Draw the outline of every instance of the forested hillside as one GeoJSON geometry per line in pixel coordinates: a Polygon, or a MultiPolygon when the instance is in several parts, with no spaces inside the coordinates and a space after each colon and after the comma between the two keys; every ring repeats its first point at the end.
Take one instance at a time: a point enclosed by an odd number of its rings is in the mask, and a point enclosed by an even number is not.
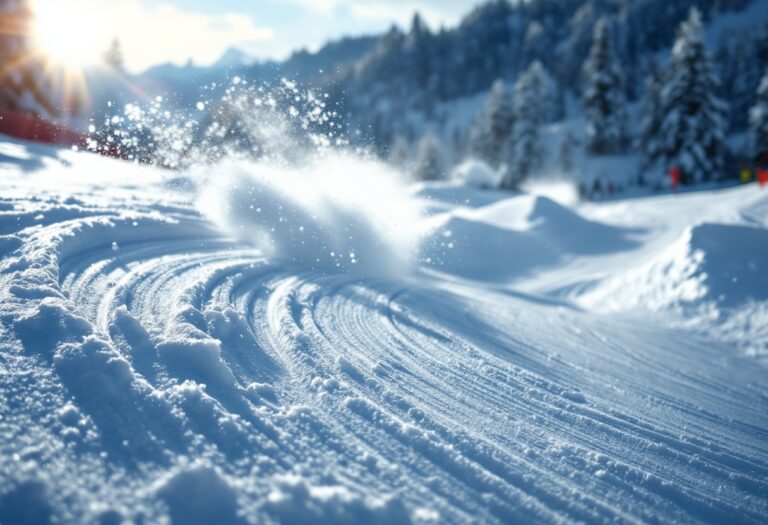
{"type": "MultiPolygon", "coordinates": [[[[469,158],[481,159],[495,170],[500,186],[515,187],[531,176],[556,172],[570,174],[592,190],[648,183],[657,186],[672,164],[681,169],[681,183],[710,181],[739,176],[739,170],[767,147],[759,137],[759,118],[758,87],[768,68],[768,4],[755,0],[536,0],[522,3],[494,0],[476,6],[455,28],[430,28],[417,12],[408,30],[394,26],[383,35],[352,37],[328,43],[317,51],[300,50],[283,62],[258,62],[232,50],[210,67],[164,65],[134,77],[124,72],[91,75],[90,106],[84,114],[104,137],[112,134],[110,121],[125,105],[134,103],[138,93],[163,96],[163,104],[188,108],[199,125],[189,144],[208,139],[212,123],[227,128],[234,138],[242,135],[240,116],[262,109],[240,104],[236,112],[222,104],[233,80],[255,86],[279,86],[285,80],[317,94],[343,125],[344,142],[366,148],[421,178],[446,177],[453,166],[469,158]],[[195,109],[202,99],[205,111],[195,109]]],[[[245,154],[258,157],[264,149],[252,141],[233,140],[245,154]]]]}

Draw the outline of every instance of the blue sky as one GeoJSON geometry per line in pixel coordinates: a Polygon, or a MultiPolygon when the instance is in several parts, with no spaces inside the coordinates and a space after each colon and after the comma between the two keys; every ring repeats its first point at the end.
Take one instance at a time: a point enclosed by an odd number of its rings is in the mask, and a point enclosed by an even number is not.
{"type": "Polygon", "coordinates": [[[137,71],[162,62],[184,63],[191,58],[198,64],[210,64],[229,47],[237,47],[258,58],[284,58],[293,50],[304,47],[315,49],[328,40],[346,35],[358,35],[384,31],[393,23],[406,27],[417,9],[434,28],[442,25],[453,25],[476,4],[479,0],[32,0],[38,12],[49,19],[47,26],[62,26],[62,38],[53,37],[51,47],[55,49],[57,41],[67,46],[82,49],[83,62],[97,59],[113,38],[118,38],[123,45],[127,65],[130,70],[137,71]]]}
{"type": "Polygon", "coordinates": [[[454,23],[475,4],[478,0],[216,0],[146,0],[153,4],[171,3],[182,9],[216,15],[225,12],[239,13],[250,16],[256,25],[272,28],[275,32],[274,51],[270,52],[270,45],[254,46],[254,50],[268,54],[285,53],[287,49],[310,44],[315,45],[329,38],[343,35],[379,31],[387,27],[393,22],[407,24],[415,10],[420,10],[433,25],[454,23]]]}
{"type": "Polygon", "coordinates": [[[315,48],[330,38],[353,34],[362,34],[382,31],[394,22],[403,25],[407,25],[415,10],[419,10],[432,25],[453,24],[475,4],[478,0],[216,0],[147,0],[148,3],[158,4],[171,3],[180,9],[208,14],[214,16],[227,12],[249,16],[255,25],[273,31],[272,38],[261,41],[232,42],[237,46],[260,57],[284,57],[292,50],[302,47],[315,48]]]}

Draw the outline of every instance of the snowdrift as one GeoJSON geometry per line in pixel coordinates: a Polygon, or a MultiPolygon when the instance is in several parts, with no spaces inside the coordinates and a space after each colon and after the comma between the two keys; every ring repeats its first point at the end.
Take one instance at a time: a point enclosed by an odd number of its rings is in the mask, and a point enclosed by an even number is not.
{"type": "Polygon", "coordinates": [[[748,303],[768,300],[768,230],[744,225],[705,223],[687,229],[681,238],[669,249],[656,260],[639,270],[606,283],[597,290],[581,299],[586,304],[616,309],[632,309],[641,307],[653,310],[675,309],[690,314],[705,309],[735,309],[748,303]]]}
{"type": "Polygon", "coordinates": [[[742,214],[748,222],[735,224],[717,223],[703,223],[687,228],[676,242],[649,262],[604,281],[584,288],[584,292],[573,297],[582,305],[592,310],[628,313],[647,312],[662,318],[666,325],[694,329],[707,337],[727,342],[740,351],[764,362],[768,361],[768,240],[768,233],[762,223],[766,216],[758,216],[758,210],[766,211],[764,203],[753,208],[747,206],[742,214]]]}
{"type": "Polygon", "coordinates": [[[573,211],[546,197],[520,194],[472,209],[460,209],[439,219],[435,240],[426,244],[422,256],[429,265],[439,270],[472,279],[496,282],[523,278],[534,270],[557,265],[574,256],[598,254],[629,249],[636,244],[631,240],[632,231],[605,225],[585,219],[573,211]]]}

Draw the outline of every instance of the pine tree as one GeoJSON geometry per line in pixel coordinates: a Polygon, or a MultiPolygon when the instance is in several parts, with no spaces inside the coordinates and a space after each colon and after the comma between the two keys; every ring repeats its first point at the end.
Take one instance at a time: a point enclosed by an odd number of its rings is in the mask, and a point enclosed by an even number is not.
{"type": "Polygon", "coordinates": [[[558,49],[558,65],[556,69],[558,78],[563,85],[574,87],[579,93],[582,86],[578,81],[584,60],[588,55],[593,35],[593,30],[598,18],[597,6],[591,2],[584,2],[573,14],[568,23],[567,33],[568,37],[558,49]]]}
{"type": "Polygon", "coordinates": [[[623,92],[621,72],[614,56],[612,34],[608,21],[602,17],[595,25],[591,50],[583,69],[585,84],[583,103],[587,120],[588,147],[591,152],[599,155],[619,153],[623,151],[626,141],[626,104],[623,92]]]}
{"type": "Polygon", "coordinates": [[[768,70],[767,70],[761,81],[757,91],[757,100],[755,105],[751,108],[749,117],[751,133],[751,141],[753,153],[755,157],[767,151],[768,151],[768,70]]]}
{"type": "Polygon", "coordinates": [[[723,97],[729,104],[728,120],[729,128],[735,130],[743,130],[749,126],[749,110],[755,102],[755,97],[765,65],[759,58],[759,39],[753,39],[751,33],[745,33],[736,37],[729,35],[722,37],[716,56],[717,67],[719,76],[722,82],[721,91],[723,97]]]}
{"type": "Polygon", "coordinates": [[[541,96],[547,81],[544,70],[540,62],[535,61],[530,67],[517,81],[514,88],[514,102],[515,120],[512,133],[508,145],[508,164],[504,172],[501,185],[505,189],[517,189],[521,183],[541,164],[542,152],[540,140],[540,127],[544,114],[544,104],[541,96]]]}
{"type": "Polygon", "coordinates": [[[662,81],[659,71],[654,68],[646,80],[645,93],[642,105],[639,135],[639,147],[642,153],[644,168],[648,168],[659,155],[660,149],[659,136],[662,117],[661,112],[661,103],[662,81]]]}
{"type": "Polygon", "coordinates": [[[541,61],[535,61],[539,63],[537,67],[541,84],[539,98],[541,105],[541,123],[554,122],[563,119],[565,112],[565,105],[564,94],[556,79],[550,73],[541,61]]]}
{"type": "Polygon", "coordinates": [[[523,49],[524,63],[529,64],[536,60],[540,61],[545,60],[551,52],[551,42],[549,42],[543,26],[537,21],[533,21],[528,27],[524,38],[523,49]]]}
{"type": "Polygon", "coordinates": [[[408,73],[408,79],[413,87],[411,95],[415,104],[425,110],[434,102],[430,92],[430,81],[432,69],[432,58],[433,36],[428,26],[420,14],[416,12],[413,17],[410,31],[405,39],[404,46],[405,59],[401,65],[408,73]]]}
{"type": "Polygon", "coordinates": [[[470,150],[482,160],[495,167],[499,166],[504,148],[509,139],[512,130],[514,109],[507,88],[502,80],[497,80],[493,85],[483,110],[472,129],[470,139],[470,150]]]}
{"type": "Polygon", "coordinates": [[[426,134],[420,141],[418,146],[414,171],[414,175],[417,180],[428,181],[439,180],[444,178],[445,174],[446,165],[443,151],[437,138],[431,134],[426,134]]]}
{"type": "Polygon", "coordinates": [[[109,47],[103,56],[104,62],[115,71],[122,72],[124,69],[124,56],[122,51],[122,47],[118,39],[113,39],[109,47]]]}
{"type": "Polygon", "coordinates": [[[666,168],[675,167],[681,170],[682,182],[686,183],[710,180],[721,176],[724,162],[725,146],[725,105],[717,96],[719,81],[705,47],[700,13],[695,8],[690,11],[688,20],[681,25],[672,53],[672,61],[661,94],[661,120],[659,130],[659,148],[656,157],[666,168]]]}
{"type": "Polygon", "coordinates": [[[59,114],[50,80],[46,73],[44,60],[34,49],[31,36],[32,13],[26,0],[0,0],[0,13],[2,13],[2,30],[0,34],[0,107],[17,111],[28,112],[44,117],[53,117],[59,114]]]}

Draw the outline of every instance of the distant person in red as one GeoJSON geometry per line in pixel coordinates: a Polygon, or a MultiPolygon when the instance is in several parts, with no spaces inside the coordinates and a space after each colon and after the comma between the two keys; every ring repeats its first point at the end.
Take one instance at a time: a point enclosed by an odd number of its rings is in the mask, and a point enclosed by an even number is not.
{"type": "Polygon", "coordinates": [[[756,178],[759,185],[762,188],[768,185],[768,168],[761,168],[757,170],[757,174],[756,178]]]}
{"type": "Polygon", "coordinates": [[[672,190],[676,192],[680,183],[680,170],[676,167],[671,167],[669,173],[670,183],[672,190]]]}

